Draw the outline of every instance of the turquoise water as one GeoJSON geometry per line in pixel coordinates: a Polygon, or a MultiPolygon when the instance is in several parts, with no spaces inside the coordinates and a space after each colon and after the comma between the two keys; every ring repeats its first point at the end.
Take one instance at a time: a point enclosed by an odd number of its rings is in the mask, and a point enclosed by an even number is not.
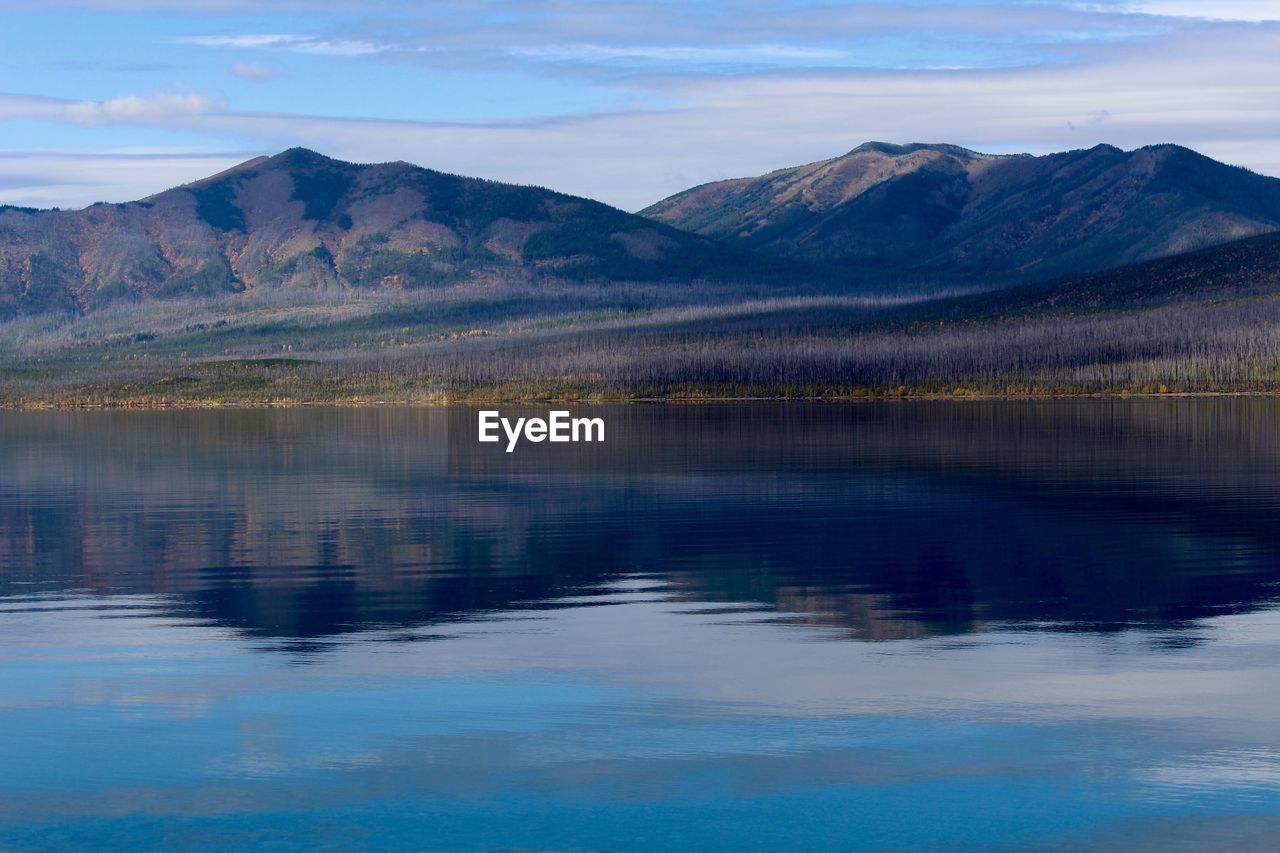
{"type": "Polygon", "coordinates": [[[833,406],[773,405],[581,407],[608,424],[604,445],[477,445],[473,409],[4,414],[0,424],[0,847],[524,849],[915,849],[923,847],[1270,848],[1280,826],[1280,438],[1280,402],[1246,399],[833,406]]]}

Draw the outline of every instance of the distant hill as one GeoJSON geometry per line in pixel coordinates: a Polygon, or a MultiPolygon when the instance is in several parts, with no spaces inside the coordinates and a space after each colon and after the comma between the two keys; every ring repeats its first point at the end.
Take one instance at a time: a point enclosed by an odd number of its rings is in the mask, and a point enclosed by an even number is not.
{"type": "Polygon", "coordinates": [[[538,277],[654,281],[736,278],[767,273],[770,265],[744,252],[596,202],[547,190],[454,176],[400,162],[358,166],[296,147],[270,158],[259,157],[220,174],[128,204],[98,204],[76,212],[0,207],[0,317],[54,310],[82,312],[122,300],[211,295],[260,288],[410,289],[443,285],[463,279],[531,280],[538,277]]]}
{"type": "Polygon", "coordinates": [[[951,145],[867,143],[841,157],[749,178],[721,181],[692,188],[641,211],[651,219],[739,246],[778,256],[841,264],[883,279],[1005,281],[1082,273],[1184,252],[1280,229],[1280,180],[1228,166],[1176,145],[1159,145],[1126,152],[1110,145],[1044,156],[982,154],[951,145]]]}

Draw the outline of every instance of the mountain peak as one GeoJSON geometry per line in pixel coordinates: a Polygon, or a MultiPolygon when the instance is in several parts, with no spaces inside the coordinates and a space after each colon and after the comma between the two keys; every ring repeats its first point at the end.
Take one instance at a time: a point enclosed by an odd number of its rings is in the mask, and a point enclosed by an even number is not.
{"type": "Polygon", "coordinates": [[[896,157],[903,156],[925,150],[965,157],[977,156],[977,152],[959,146],[942,143],[914,143],[900,144],[877,141],[869,141],[858,146],[844,156],[874,152],[896,157]]]}
{"type": "Polygon", "coordinates": [[[1160,143],[1144,146],[1137,150],[1177,157],[1192,158],[1199,160],[1212,162],[1211,158],[1194,150],[1184,146],[1172,143],[1160,143]]]}
{"type": "Polygon", "coordinates": [[[348,166],[355,165],[350,162],[329,157],[313,150],[303,147],[292,147],[264,160],[264,165],[292,168],[302,167],[307,168],[313,168],[319,166],[348,166]]]}

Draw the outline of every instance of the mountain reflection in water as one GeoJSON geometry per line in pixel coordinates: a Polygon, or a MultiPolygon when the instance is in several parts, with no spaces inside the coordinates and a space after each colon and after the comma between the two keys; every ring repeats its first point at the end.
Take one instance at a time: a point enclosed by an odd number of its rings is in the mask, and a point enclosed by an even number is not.
{"type": "Polygon", "coordinates": [[[839,627],[844,638],[879,640],[966,633],[1013,622],[1053,630],[1193,627],[1196,619],[1265,606],[1276,598],[1280,571],[1278,405],[1271,400],[855,405],[599,406],[611,433],[604,445],[522,445],[514,454],[476,442],[474,409],[433,409],[45,414],[7,415],[0,422],[0,595],[86,590],[96,594],[164,594],[176,610],[259,636],[305,640],[389,627],[423,627],[509,609],[558,607],[564,596],[588,596],[618,578],[642,577],[692,601],[758,605],[763,615],[839,627]]]}
{"type": "Polygon", "coordinates": [[[1275,662],[1280,651],[1280,399],[1223,398],[987,403],[649,405],[572,407],[607,421],[605,444],[521,444],[514,453],[476,441],[475,409],[0,413],[0,847],[510,849],[870,849],[1061,846],[1073,849],[1266,848],[1280,830],[1280,686],[1275,662]]]}

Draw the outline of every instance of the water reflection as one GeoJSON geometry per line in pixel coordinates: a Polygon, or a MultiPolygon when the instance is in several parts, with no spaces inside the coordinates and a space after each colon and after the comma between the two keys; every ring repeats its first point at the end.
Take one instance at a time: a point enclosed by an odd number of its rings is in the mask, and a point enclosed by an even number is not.
{"type": "Polygon", "coordinates": [[[474,442],[472,410],[0,414],[0,847],[507,849],[931,849],[1056,846],[1078,849],[1262,848],[1280,831],[1279,535],[1276,531],[1280,405],[1264,398],[1007,404],[605,407],[606,445],[524,445],[514,454],[474,442]]]}
{"type": "Polygon", "coordinates": [[[644,577],[670,595],[710,605],[756,605],[758,617],[839,628],[833,636],[875,641],[958,634],[1011,626],[1060,631],[1164,630],[1162,642],[1194,642],[1196,620],[1270,606],[1279,581],[1277,401],[1262,399],[806,406],[601,407],[611,439],[603,445],[523,445],[513,454],[474,441],[475,413],[469,409],[13,414],[0,416],[0,594],[164,595],[173,614],[234,628],[251,637],[306,641],[377,630],[443,625],[500,611],[578,606],[621,578],[644,577]]]}

